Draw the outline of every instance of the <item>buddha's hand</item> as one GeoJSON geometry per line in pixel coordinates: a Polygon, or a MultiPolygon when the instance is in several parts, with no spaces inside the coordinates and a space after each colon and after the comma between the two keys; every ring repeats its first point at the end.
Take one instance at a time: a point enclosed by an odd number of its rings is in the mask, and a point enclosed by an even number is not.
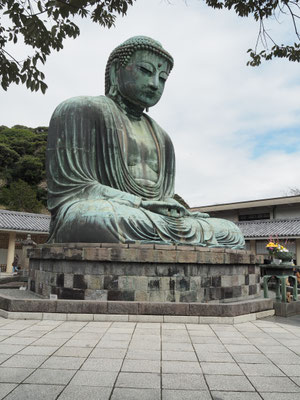
{"type": "Polygon", "coordinates": [[[179,203],[176,200],[172,199],[167,199],[164,201],[160,201],[142,200],[141,205],[141,207],[158,214],[177,218],[182,217],[188,215],[188,211],[179,203]]]}
{"type": "Polygon", "coordinates": [[[196,211],[197,212],[192,212],[188,211],[189,214],[188,215],[194,218],[210,218],[210,215],[208,213],[204,213],[196,211]]]}

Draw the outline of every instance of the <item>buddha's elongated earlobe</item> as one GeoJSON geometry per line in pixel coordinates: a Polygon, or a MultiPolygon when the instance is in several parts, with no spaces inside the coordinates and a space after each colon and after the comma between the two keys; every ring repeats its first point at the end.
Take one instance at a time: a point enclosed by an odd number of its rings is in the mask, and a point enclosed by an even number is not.
{"type": "Polygon", "coordinates": [[[112,98],[116,97],[118,93],[117,75],[117,71],[118,67],[117,62],[113,62],[111,66],[110,73],[110,81],[109,96],[112,98]]]}

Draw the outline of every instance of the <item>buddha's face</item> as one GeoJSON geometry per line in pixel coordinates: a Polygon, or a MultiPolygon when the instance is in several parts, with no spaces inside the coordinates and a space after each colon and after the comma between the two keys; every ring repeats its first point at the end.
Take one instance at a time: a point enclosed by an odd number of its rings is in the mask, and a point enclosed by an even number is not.
{"type": "Polygon", "coordinates": [[[120,94],[127,100],[143,108],[153,107],[160,99],[164,90],[165,83],[168,77],[170,67],[167,60],[160,56],[150,51],[144,50],[138,50],[132,55],[128,64],[124,67],[120,67],[117,74],[117,81],[120,94]]]}

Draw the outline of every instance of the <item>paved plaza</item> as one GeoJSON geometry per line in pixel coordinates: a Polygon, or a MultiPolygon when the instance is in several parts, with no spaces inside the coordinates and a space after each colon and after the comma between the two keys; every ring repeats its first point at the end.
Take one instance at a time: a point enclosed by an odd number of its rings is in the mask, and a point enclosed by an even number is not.
{"type": "Polygon", "coordinates": [[[282,400],[300,400],[300,316],[286,319],[275,317],[233,325],[215,324],[136,323],[130,322],[89,322],[42,320],[16,320],[0,318],[0,399],[14,400],[21,399],[48,400],[52,399],[69,400],[83,399],[96,400],[230,400],[282,400]]]}

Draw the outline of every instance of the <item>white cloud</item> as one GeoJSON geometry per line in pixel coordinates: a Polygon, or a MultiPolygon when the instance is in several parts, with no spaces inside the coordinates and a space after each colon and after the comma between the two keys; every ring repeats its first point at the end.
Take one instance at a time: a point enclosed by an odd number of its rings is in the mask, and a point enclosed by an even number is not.
{"type": "MultiPolygon", "coordinates": [[[[182,0],[174,0],[172,5],[160,0],[138,0],[135,6],[129,9],[128,17],[118,18],[116,29],[106,30],[89,23],[81,23],[81,36],[74,41],[68,39],[64,50],[50,57],[46,66],[46,75],[49,88],[46,95],[31,93],[21,87],[13,87],[6,93],[0,93],[1,111],[0,124],[11,126],[18,123],[30,126],[47,125],[55,106],[66,98],[79,95],[96,95],[104,93],[104,70],[107,58],[114,47],[131,36],[142,34],[158,39],[174,57],[175,65],[166,87],[165,93],[160,103],[149,114],[169,133],[173,140],[177,159],[176,191],[192,206],[266,197],[280,196],[287,187],[300,187],[300,153],[296,152],[288,154],[281,150],[271,151],[257,158],[253,157],[256,140],[274,132],[292,129],[296,132],[300,130],[300,115],[298,101],[300,93],[299,65],[282,61],[267,63],[258,68],[246,67],[248,56],[245,51],[255,44],[257,27],[253,20],[237,18],[233,13],[212,10],[199,1],[190,0],[187,7],[182,0]]],[[[273,29],[274,35],[279,30],[286,35],[286,25],[277,26],[274,21],[273,29]]]]}

